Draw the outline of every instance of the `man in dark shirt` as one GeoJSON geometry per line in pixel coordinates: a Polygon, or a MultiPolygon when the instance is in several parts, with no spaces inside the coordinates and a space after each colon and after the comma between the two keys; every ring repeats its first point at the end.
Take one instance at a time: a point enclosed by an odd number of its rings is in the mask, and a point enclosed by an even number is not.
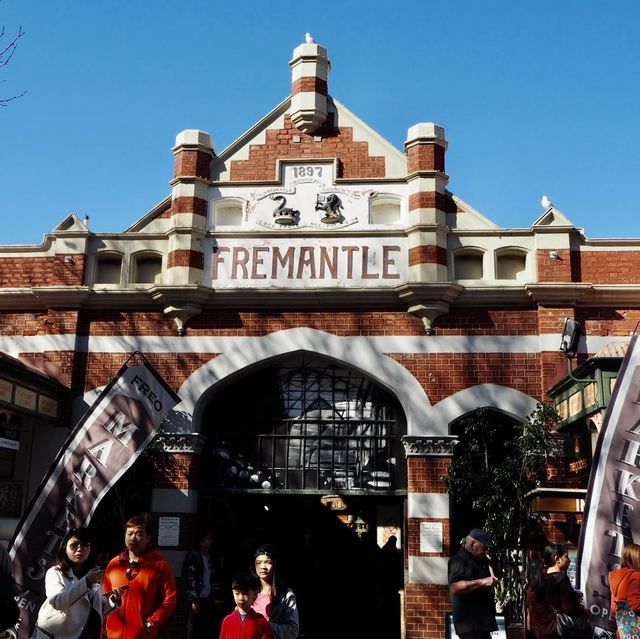
{"type": "Polygon", "coordinates": [[[493,545],[489,536],[484,530],[474,528],[468,534],[463,548],[450,558],[448,566],[448,578],[455,631],[461,639],[489,639],[491,632],[497,630],[493,589],[498,582],[497,578],[492,574],[485,551],[493,545]]]}

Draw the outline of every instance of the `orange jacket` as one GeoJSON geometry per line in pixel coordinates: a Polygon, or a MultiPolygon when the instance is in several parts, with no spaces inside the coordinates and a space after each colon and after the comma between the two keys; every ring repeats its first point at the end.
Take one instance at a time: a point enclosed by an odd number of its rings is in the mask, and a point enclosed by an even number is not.
{"type": "Polygon", "coordinates": [[[611,615],[615,617],[616,601],[627,600],[630,608],[635,611],[640,611],[640,572],[627,567],[624,567],[609,573],[609,578],[611,594],[611,615]]]}
{"type": "Polygon", "coordinates": [[[157,635],[158,629],[168,618],[176,607],[177,594],[174,574],[168,562],[155,550],[150,550],[145,553],[136,566],[130,568],[128,552],[124,552],[110,561],[105,572],[103,586],[105,593],[125,585],[130,587],[122,595],[122,605],[107,617],[106,630],[108,639],[135,639],[139,638],[154,639],[157,635]],[[149,620],[154,626],[148,632],[143,625],[149,620]]]}

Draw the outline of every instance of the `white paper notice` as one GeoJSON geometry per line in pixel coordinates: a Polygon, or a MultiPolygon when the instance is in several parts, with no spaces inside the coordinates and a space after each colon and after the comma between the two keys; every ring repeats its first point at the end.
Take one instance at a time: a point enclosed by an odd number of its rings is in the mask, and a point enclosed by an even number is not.
{"type": "Polygon", "coordinates": [[[158,546],[179,546],[180,517],[159,517],[158,534],[158,546]]]}
{"type": "Polygon", "coordinates": [[[420,522],[420,552],[435,552],[439,553],[443,551],[443,528],[441,522],[420,522]]]}

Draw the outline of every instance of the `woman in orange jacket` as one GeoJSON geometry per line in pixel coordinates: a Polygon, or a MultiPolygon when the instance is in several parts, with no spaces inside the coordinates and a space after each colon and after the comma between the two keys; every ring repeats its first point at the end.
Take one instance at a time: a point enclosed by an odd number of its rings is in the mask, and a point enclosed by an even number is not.
{"type": "Polygon", "coordinates": [[[608,573],[611,593],[611,614],[615,617],[618,631],[618,637],[624,638],[628,635],[637,634],[637,629],[640,624],[640,545],[631,543],[624,548],[621,559],[621,568],[608,573]]]}

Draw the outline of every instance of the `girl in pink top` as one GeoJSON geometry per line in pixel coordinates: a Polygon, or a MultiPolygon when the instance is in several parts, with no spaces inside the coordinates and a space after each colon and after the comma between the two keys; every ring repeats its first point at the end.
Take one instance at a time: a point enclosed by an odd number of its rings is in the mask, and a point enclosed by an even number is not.
{"type": "Polygon", "coordinates": [[[274,639],[297,639],[299,632],[299,620],[295,595],[292,590],[284,586],[277,572],[277,560],[275,548],[270,545],[263,545],[258,548],[254,554],[254,563],[251,570],[260,580],[260,590],[252,608],[268,619],[274,639]]]}

